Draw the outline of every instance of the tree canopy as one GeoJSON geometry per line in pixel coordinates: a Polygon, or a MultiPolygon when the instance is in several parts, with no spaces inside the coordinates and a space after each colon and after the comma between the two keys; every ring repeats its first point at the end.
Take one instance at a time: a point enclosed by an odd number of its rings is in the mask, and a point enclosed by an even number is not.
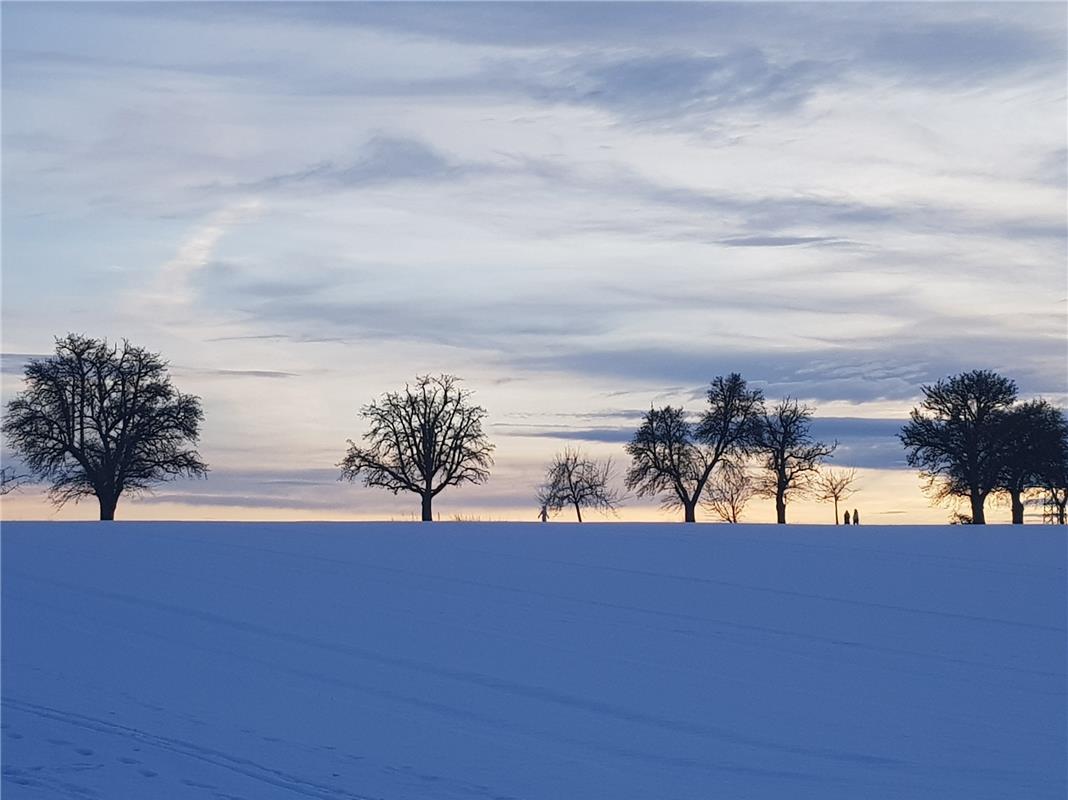
{"type": "Polygon", "coordinates": [[[685,522],[696,521],[696,509],[713,470],[725,459],[744,457],[749,451],[762,408],[762,393],[758,390],[750,390],[740,374],[733,373],[727,377],[719,376],[712,381],[706,396],[708,406],[696,423],[689,421],[684,409],[670,406],[651,408],[626,448],[631,458],[631,465],[626,475],[626,486],[640,496],[662,496],[664,506],[670,508],[683,507],[685,522]]]}
{"type": "Polygon", "coordinates": [[[753,448],[762,462],[763,473],[757,487],[762,495],[775,498],[777,523],[786,523],[786,506],[791,497],[806,493],[823,460],[834,452],[838,442],[829,445],[814,439],[810,431],[813,409],[787,396],[764,414],[757,427],[753,448]]]}
{"type": "Polygon", "coordinates": [[[349,439],[349,449],[341,464],[342,478],[352,480],[362,478],[365,485],[384,488],[395,494],[403,490],[421,496],[421,520],[432,521],[432,499],[447,487],[468,483],[480,484],[488,479],[494,449],[481,428],[487,411],[471,401],[472,393],[461,387],[459,378],[443,374],[438,376],[422,375],[401,391],[388,393],[360,409],[360,415],[369,425],[362,448],[349,439]]]}
{"type": "Polygon", "coordinates": [[[960,496],[969,500],[972,524],[985,524],[985,500],[1003,482],[1008,449],[1014,446],[1007,414],[1017,397],[1017,388],[1014,382],[990,370],[975,370],[941,380],[933,385],[921,387],[924,399],[910,414],[910,420],[901,431],[900,438],[907,451],[907,464],[919,469],[936,500],[960,496]]]}
{"type": "Polygon", "coordinates": [[[75,334],[56,340],[56,351],[52,357],[31,360],[25,370],[25,387],[8,405],[3,428],[9,443],[35,478],[51,484],[49,497],[58,505],[92,495],[98,497],[101,520],[112,520],[121,494],[146,490],[156,483],[178,477],[204,475],[208,468],[194,448],[203,417],[199,397],[180,393],[171,383],[166,364],[158,355],[124,341],[119,345],[75,334]]]}
{"type": "Polygon", "coordinates": [[[538,503],[549,514],[557,513],[565,508],[574,508],[578,522],[582,522],[582,508],[591,508],[604,511],[614,511],[621,500],[620,492],[612,486],[613,472],[611,460],[598,461],[586,455],[576,448],[568,447],[554,458],[547,470],[546,477],[538,492],[538,503]]]}

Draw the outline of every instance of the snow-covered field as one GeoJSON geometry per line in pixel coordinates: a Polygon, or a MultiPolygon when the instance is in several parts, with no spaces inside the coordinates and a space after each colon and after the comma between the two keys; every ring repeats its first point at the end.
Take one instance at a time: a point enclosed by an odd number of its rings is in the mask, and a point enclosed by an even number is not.
{"type": "Polygon", "coordinates": [[[747,526],[504,524],[215,524],[211,523],[5,523],[2,530],[3,798],[295,798],[785,798],[1057,798],[1066,794],[1066,541],[1064,529],[747,526]]]}

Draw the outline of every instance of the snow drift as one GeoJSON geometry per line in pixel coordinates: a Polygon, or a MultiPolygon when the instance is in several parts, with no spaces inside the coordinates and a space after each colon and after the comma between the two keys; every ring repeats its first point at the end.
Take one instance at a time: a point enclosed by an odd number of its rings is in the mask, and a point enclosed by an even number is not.
{"type": "Polygon", "coordinates": [[[1066,542],[1064,529],[652,525],[117,523],[5,523],[2,536],[3,788],[4,798],[614,798],[1064,798],[1066,790],[1066,542]]]}

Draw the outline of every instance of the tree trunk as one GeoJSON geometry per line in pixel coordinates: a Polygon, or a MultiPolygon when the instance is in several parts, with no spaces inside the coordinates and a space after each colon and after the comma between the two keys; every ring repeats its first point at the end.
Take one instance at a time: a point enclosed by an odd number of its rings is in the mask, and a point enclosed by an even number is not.
{"type": "Polygon", "coordinates": [[[1012,518],[1012,524],[1024,524],[1024,505],[1022,499],[1022,492],[1014,490],[1010,491],[1012,518]]]}
{"type": "Polygon", "coordinates": [[[1057,512],[1058,524],[1062,525],[1066,525],[1066,507],[1068,507],[1068,502],[1056,502],[1057,512]]]}
{"type": "Polygon", "coordinates": [[[432,521],[432,494],[428,493],[421,495],[422,499],[421,508],[422,512],[421,521],[426,522],[432,521]]]}
{"type": "Polygon", "coordinates": [[[778,494],[776,497],[776,504],[777,524],[786,524],[786,504],[784,495],[778,494]]]}
{"type": "Polygon", "coordinates": [[[98,497],[100,512],[100,521],[113,521],[118,500],[118,495],[100,494],[98,497]]]}
{"type": "Polygon", "coordinates": [[[972,524],[980,525],[985,523],[985,510],[984,512],[985,497],[977,493],[973,493],[970,497],[972,524]]]}
{"type": "Polygon", "coordinates": [[[687,523],[695,523],[696,519],[695,515],[696,503],[684,503],[684,521],[687,523]]]}
{"type": "Polygon", "coordinates": [[[834,500],[834,508],[835,522],[836,526],[840,524],[840,520],[838,508],[838,501],[836,497],[834,500]]]}
{"type": "Polygon", "coordinates": [[[583,520],[581,514],[580,505],[576,502],[574,505],[576,512],[577,520],[580,524],[583,520]]]}

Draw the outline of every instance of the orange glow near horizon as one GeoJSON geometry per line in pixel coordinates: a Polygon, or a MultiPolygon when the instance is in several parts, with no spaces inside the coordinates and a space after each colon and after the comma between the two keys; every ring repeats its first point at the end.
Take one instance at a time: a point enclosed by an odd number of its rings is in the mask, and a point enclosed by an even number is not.
{"type": "MultiPolygon", "coordinates": [[[[136,521],[228,521],[271,522],[417,521],[419,513],[418,500],[414,495],[393,497],[386,491],[367,496],[378,498],[374,505],[322,509],[261,507],[241,504],[238,497],[232,505],[201,505],[190,503],[147,503],[131,497],[120,501],[116,519],[136,521]]],[[[860,509],[861,524],[884,525],[946,524],[952,511],[947,506],[933,506],[921,490],[918,476],[909,470],[857,470],[859,491],[840,508],[860,509]]],[[[28,488],[0,499],[0,521],[23,521],[96,520],[97,506],[92,498],[56,510],[41,492],[28,488]]],[[[533,502],[528,506],[480,506],[477,501],[477,487],[463,489],[463,503],[451,502],[447,491],[438,498],[435,513],[436,521],[535,522],[538,514],[533,502]]],[[[680,522],[681,513],[662,509],[654,502],[632,500],[614,515],[585,511],[585,522],[680,522]]],[[[802,524],[833,524],[833,505],[801,498],[788,505],[788,522],[802,524]]],[[[770,500],[756,498],[746,507],[743,523],[774,523],[774,507],[770,500]]],[[[987,503],[988,522],[996,524],[1010,522],[1008,504],[993,500],[987,503]]],[[[574,522],[574,515],[563,512],[549,522],[574,522]]],[[[717,522],[708,513],[699,511],[698,523],[717,522]]],[[[1038,513],[1029,509],[1028,523],[1040,522],[1038,513]]]]}

